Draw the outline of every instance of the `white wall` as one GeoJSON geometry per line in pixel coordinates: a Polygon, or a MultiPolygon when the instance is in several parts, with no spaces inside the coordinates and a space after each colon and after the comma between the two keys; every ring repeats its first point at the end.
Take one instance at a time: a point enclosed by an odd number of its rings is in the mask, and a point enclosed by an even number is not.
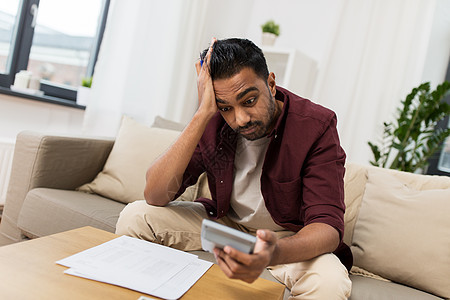
{"type": "Polygon", "coordinates": [[[270,19],[274,19],[276,23],[280,24],[280,35],[277,40],[275,46],[282,47],[295,48],[318,61],[321,62],[327,54],[329,44],[335,33],[336,25],[344,0],[281,0],[277,1],[267,0],[259,0],[254,3],[249,15],[249,23],[246,33],[247,37],[259,45],[261,44],[261,25],[270,19]]]}
{"type": "MultiPolygon", "coordinates": [[[[249,14],[248,26],[244,35],[259,45],[261,40],[260,25],[269,19],[273,19],[280,24],[281,32],[275,46],[296,48],[319,62],[319,69],[323,64],[327,57],[330,45],[335,37],[341,11],[346,4],[346,0],[280,0],[275,3],[271,0],[259,0],[254,2],[249,14]]],[[[422,82],[429,81],[437,84],[443,81],[450,53],[450,0],[436,0],[436,5],[426,59],[423,71],[422,82]]],[[[378,0],[382,2],[391,0],[378,0]]]]}
{"type": "Polygon", "coordinates": [[[11,96],[0,94],[0,139],[14,141],[18,133],[24,130],[31,130],[41,132],[45,132],[61,134],[81,134],[84,112],[83,110],[47,103],[11,96]]]}
{"type": "MultiPolygon", "coordinates": [[[[261,33],[260,26],[269,19],[273,19],[281,25],[281,34],[275,45],[281,47],[295,48],[317,60],[320,73],[326,67],[334,41],[338,35],[337,29],[342,21],[343,11],[348,6],[349,0],[281,0],[277,1],[269,0],[211,0],[205,1],[207,16],[203,25],[199,29],[203,48],[207,47],[212,36],[220,38],[231,37],[247,37],[259,45],[261,40],[261,33]]],[[[23,130],[49,131],[63,133],[80,133],[82,127],[84,112],[80,110],[8,96],[0,95],[0,138],[7,138],[14,139],[17,133],[23,130]]],[[[429,0],[436,4],[434,20],[423,66],[422,82],[430,80],[435,84],[443,80],[450,51],[450,0],[429,0]]],[[[194,78],[189,78],[192,82],[192,89],[186,91],[183,114],[167,112],[165,116],[177,121],[187,122],[194,111],[196,106],[196,88],[194,78]]],[[[195,77],[194,63],[198,57],[192,57],[187,64],[183,64],[178,73],[195,77]]],[[[134,74],[128,81],[143,83],[148,82],[148,73],[144,74],[134,74]],[[143,78],[139,82],[136,78],[143,78]]],[[[337,101],[332,103],[326,102],[328,106],[339,112],[348,109],[341,102],[337,101]]],[[[367,152],[359,156],[357,160],[362,163],[368,161],[367,152]]],[[[392,0],[378,0],[374,2],[380,7],[392,0]]],[[[400,102],[401,97],[393,97],[393,108],[400,102]]],[[[150,96],[140,96],[141,101],[152,101],[150,96]]],[[[145,53],[157,53],[164,50],[158,48],[158,40],[155,51],[145,53]]],[[[178,81],[174,80],[170,84],[173,91],[178,81]]],[[[384,120],[371,120],[380,126],[384,120]]],[[[147,57],[146,60],[157,59],[159,57],[147,57]]],[[[340,76],[345,77],[345,68],[340,76]]],[[[179,48],[174,52],[187,50],[179,48]]],[[[367,106],[360,108],[367,111],[367,106]]],[[[340,135],[347,135],[345,131],[340,135]]],[[[358,141],[359,144],[367,141],[358,141]]],[[[123,26],[122,23],[115,26],[123,26]]]]}
{"type": "Polygon", "coordinates": [[[338,127],[341,137],[341,142],[348,155],[349,161],[367,164],[372,157],[367,141],[377,142],[381,136],[383,122],[391,120],[395,114],[400,102],[413,87],[424,81],[431,81],[433,86],[443,81],[450,52],[450,0],[395,0],[341,0],[299,1],[281,0],[275,4],[271,1],[256,1],[252,11],[248,36],[256,42],[260,40],[259,25],[268,19],[273,19],[280,24],[282,32],[275,46],[293,47],[318,60],[319,76],[313,100],[335,111],[338,116],[338,127]]]}
{"type": "Polygon", "coordinates": [[[434,20],[432,27],[426,58],[424,65],[422,80],[424,82],[430,81],[434,86],[442,82],[445,77],[445,74],[447,69],[450,52],[450,1],[446,0],[438,0],[436,6],[434,14],[434,20]]]}
{"type": "Polygon", "coordinates": [[[189,53],[194,55],[186,60],[190,63],[184,64],[186,58],[181,58],[181,64],[174,66],[179,69],[181,65],[185,68],[176,71],[180,76],[175,75],[173,82],[179,82],[182,89],[174,94],[174,89],[171,90],[171,94],[168,100],[184,98],[185,102],[182,110],[170,110],[166,111],[165,117],[184,123],[189,122],[197,107],[197,97],[196,74],[194,64],[199,58],[200,52],[208,47],[213,36],[219,39],[234,37],[247,38],[247,28],[251,27],[251,21],[249,17],[249,12],[253,11],[255,0],[229,0],[225,1],[221,0],[207,0],[205,10],[205,17],[202,25],[198,29],[201,48],[189,53]],[[186,78],[186,74],[190,74],[190,78],[186,78]],[[183,77],[186,81],[181,80],[183,77]]]}
{"type": "MultiPolygon", "coordinates": [[[[315,1],[305,0],[282,0],[275,3],[271,0],[209,0],[207,3],[205,25],[198,29],[201,31],[202,49],[207,48],[212,37],[220,39],[234,37],[248,38],[261,47],[261,25],[270,19],[274,19],[281,26],[281,33],[276,42],[275,47],[294,48],[315,59],[319,64],[327,54],[330,42],[333,38],[340,11],[344,0],[319,0],[315,1]]],[[[187,97],[183,117],[166,112],[166,117],[185,123],[189,121],[196,108],[196,91],[195,80],[192,80],[192,90],[186,91],[187,97]]],[[[191,64],[185,69],[179,71],[191,74],[195,77],[194,63],[198,57],[194,57],[191,64]]]]}

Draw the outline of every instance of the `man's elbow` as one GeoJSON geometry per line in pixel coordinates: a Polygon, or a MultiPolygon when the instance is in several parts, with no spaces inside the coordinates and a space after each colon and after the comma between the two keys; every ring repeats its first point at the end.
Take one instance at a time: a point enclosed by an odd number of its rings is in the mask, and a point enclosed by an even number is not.
{"type": "Polygon", "coordinates": [[[325,252],[332,252],[336,250],[336,249],[339,245],[341,240],[340,237],[339,230],[334,227],[328,224],[324,223],[315,223],[318,227],[320,230],[324,242],[323,247],[325,252]]]}
{"type": "Polygon", "coordinates": [[[163,206],[167,205],[170,201],[169,197],[166,194],[165,198],[163,195],[157,195],[154,193],[146,191],[144,191],[144,198],[147,203],[147,204],[155,206],[163,206]]]}
{"type": "Polygon", "coordinates": [[[337,249],[337,248],[340,244],[341,240],[339,232],[337,229],[330,226],[331,227],[330,238],[330,252],[332,252],[337,249]]]}

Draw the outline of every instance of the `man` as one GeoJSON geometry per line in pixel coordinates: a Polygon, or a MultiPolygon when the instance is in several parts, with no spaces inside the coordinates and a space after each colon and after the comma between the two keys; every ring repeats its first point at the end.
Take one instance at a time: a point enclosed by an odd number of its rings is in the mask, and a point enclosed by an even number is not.
{"type": "Polygon", "coordinates": [[[251,283],[267,268],[290,289],[292,299],[346,299],[350,294],[351,286],[346,267],[351,268],[351,253],[342,241],[344,222],[343,182],[345,154],[340,146],[336,126],[336,117],[333,112],[276,86],[274,74],[268,72],[262,51],[250,41],[242,39],[213,40],[210,47],[201,54],[201,61],[196,63],[199,106],[194,116],[174,144],[148,169],[144,201],[137,201],[127,206],[121,214],[117,226],[117,233],[130,235],[184,250],[201,250],[200,233],[202,219],[208,218],[257,236],[254,254],[246,254],[229,247],[214,250],[217,263],[228,277],[251,283]],[[195,184],[202,172],[206,172],[212,199],[200,198],[193,202],[173,201],[189,186],[195,184]]]}

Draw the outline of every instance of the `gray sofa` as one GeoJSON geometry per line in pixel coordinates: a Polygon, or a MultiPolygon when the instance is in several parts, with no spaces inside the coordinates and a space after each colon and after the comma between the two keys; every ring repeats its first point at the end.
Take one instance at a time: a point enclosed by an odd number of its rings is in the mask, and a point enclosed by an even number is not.
{"type": "MultiPolygon", "coordinates": [[[[95,194],[80,192],[76,188],[93,180],[102,170],[114,145],[114,140],[110,139],[48,135],[28,131],[18,134],[15,149],[12,172],[0,228],[0,245],[4,245],[68,230],[88,225],[108,231],[113,232],[120,212],[126,204],[95,194]]],[[[421,283],[415,286],[409,283],[396,283],[366,270],[358,265],[352,271],[351,279],[353,283],[351,299],[442,299],[424,290],[429,290],[428,285],[421,291],[421,283]]],[[[356,233],[365,230],[357,227],[360,218],[359,212],[362,205],[369,172],[380,168],[347,164],[345,183],[346,203],[348,207],[345,218],[346,228],[344,239],[357,254],[364,246],[364,242],[355,243],[356,233]]],[[[429,185],[432,181],[433,188],[450,189],[450,178],[438,178],[379,169],[387,174],[406,176],[412,183],[424,178],[423,182],[429,185]]],[[[275,280],[268,271],[261,276],[271,280],[275,280]]],[[[210,255],[199,252],[200,256],[212,260],[210,255]]],[[[411,257],[411,265],[415,263],[415,257],[411,257]]],[[[394,281],[401,282],[397,277],[393,274],[394,281]]],[[[445,287],[443,292],[437,291],[447,297],[445,287]]]]}

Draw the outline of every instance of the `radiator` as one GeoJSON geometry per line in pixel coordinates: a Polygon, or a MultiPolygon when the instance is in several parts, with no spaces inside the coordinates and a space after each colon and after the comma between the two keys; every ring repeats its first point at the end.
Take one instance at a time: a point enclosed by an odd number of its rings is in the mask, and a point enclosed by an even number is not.
{"type": "Polygon", "coordinates": [[[6,199],[6,195],[10,176],[14,149],[14,141],[2,140],[0,138],[0,211],[3,207],[6,199]]]}

